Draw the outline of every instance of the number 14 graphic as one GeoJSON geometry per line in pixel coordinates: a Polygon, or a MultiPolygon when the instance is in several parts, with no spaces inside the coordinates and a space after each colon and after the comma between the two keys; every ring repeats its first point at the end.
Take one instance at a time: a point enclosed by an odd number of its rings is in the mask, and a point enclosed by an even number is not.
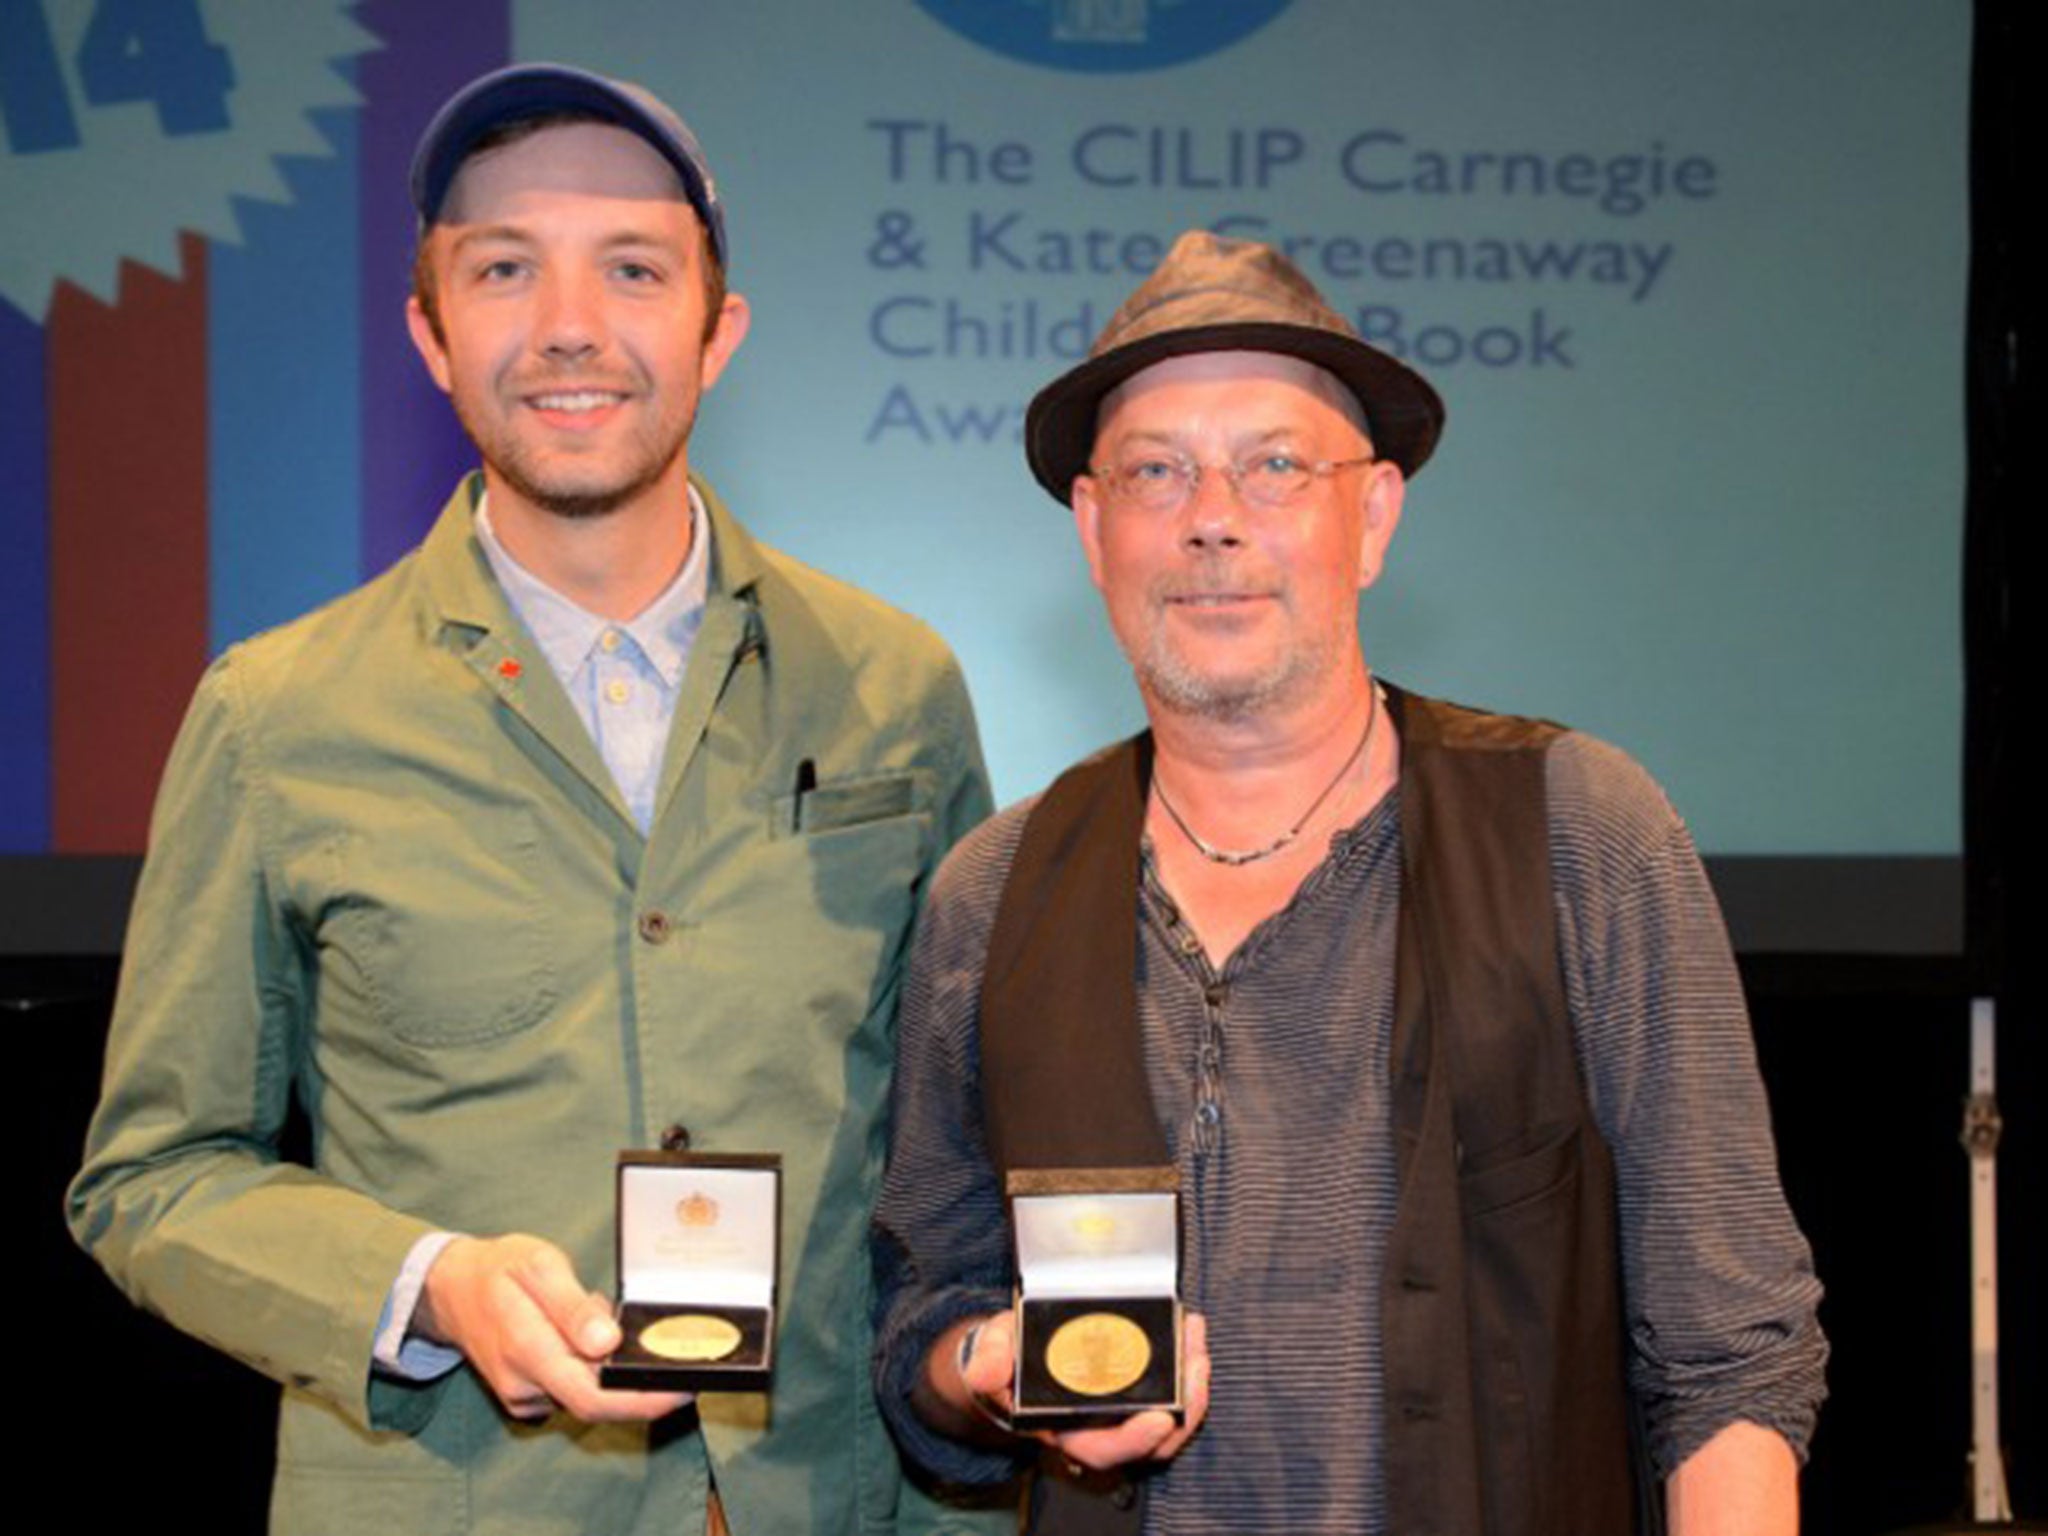
{"type": "MultiPolygon", "coordinates": [[[[236,81],[229,51],[208,39],[196,0],[97,0],[75,56],[77,76],[87,104],[97,107],[145,100],[154,103],[163,133],[173,136],[224,130],[230,125],[226,98],[236,81]]],[[[0,0],[0,113],[10,150],[20,155],[72,148],[82,141],[43,0],[0,0]]]]}

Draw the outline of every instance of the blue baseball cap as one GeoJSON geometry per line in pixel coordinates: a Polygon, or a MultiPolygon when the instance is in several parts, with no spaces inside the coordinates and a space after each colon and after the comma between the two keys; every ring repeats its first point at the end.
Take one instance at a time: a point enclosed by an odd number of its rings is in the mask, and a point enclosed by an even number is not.
{"type": "Polygon", "coordinates": [[[722,207],[700,144],[678,115],[645,88],[563,64],[541,63],[512,66],[484,75],[457,92],[439,110],[416,146],[410,173],[410,190],[423,230],[435,223],[456,173],[480,140],[504,123],[568,111],[629,130],[655,149],[676,170],[688,199],[704,225],[721,267],[728,259],[722,207]]]}

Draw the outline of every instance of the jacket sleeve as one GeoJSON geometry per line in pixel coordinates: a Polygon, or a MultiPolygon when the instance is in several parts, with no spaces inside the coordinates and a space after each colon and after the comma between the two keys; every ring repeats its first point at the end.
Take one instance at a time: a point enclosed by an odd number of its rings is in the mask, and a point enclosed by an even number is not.
{"type": "Polygon", "coordinates": [[[150,847],[130,923],[99,1104],[66,1209],[74,1236],[135,1303],[287,1384],[314,1392],[365,1424],[416,1429],[438,1395],[433,1389],[379,1382],[374,1406],[369,1363],[378,1313],[408,1249],[429,1227],[280,1156],[294,1082],[305,1066],[315,1005],[306,941],[279,900],[265,855],[263,774],[248,730],[243,658],[230,651],[204,677],[174,747],[154,811],[150,847]]]}

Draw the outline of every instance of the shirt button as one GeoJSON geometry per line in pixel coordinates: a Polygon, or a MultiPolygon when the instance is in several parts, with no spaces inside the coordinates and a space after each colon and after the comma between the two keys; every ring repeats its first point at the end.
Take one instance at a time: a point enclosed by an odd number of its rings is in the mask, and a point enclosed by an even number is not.
{"type": "Polygon", "coordinates": [[[691,1144],[691,1135],[687,1127],[679,1123],[672,1123],[661,1132],[660,1145],[662,1150],[671,1152],[688,1151],[691,1144]]]}
{"type": "Polygon", "coordinates": [[[607,653],[615,652],[621,643],[621,637],[618,631],[614,629],[607,629],[600,635],[599,642],[601,649],[607,653]]]}
{"type": "Polygon", "coordinates": [[[1204,991],[1204,1002],[1212,1009],[1221,1011],[1227,999],[1228,993],[1227,984],[1215,983],[1206,987],[1204,991]]]}
{"type": "Polygon", "coordinates": [[[1202,1124],[1212,1126],[1220,1122],[1220,1107],[1214,1101],[1204,1100],[1196,1106],[1196,1117],[1202,1124]]]}
{"type": "Polygon", "coordinates": [[[641,914],[637,923],[637,930],[643,941],[655,945],[665,943],[673,932],[673,922],[669,915],[660,909],[649,909],[641,914]]]}
{"type": "Polygon", "coordinates": [[[631,691],[628,683],[622,679],[613,679],[605,684],[603,692],[606,699],[614,705],[621,705],[627,702],[631,691]]]}

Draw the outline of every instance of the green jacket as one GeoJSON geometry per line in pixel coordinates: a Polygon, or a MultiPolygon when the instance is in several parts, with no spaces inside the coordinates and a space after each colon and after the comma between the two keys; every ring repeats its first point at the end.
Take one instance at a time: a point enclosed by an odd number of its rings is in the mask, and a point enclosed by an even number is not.
{"type": "Polygon", "coordinates": [[[710,1466],[737,1535],[893,1530],[899,1475],[869,1393],[868,1217],[882,1162],[895,1003],[908,931],[927,875],[989,803],[971,711],[955,662],[928,629],[752,541],[708,491],[714,557],[707,611],[681,686],[652,833],[643,839],[547,662],[511,612],[472,534],[473,480],[458,491],[421,549],[357,593],[226,653],[203,679],[165,774],[129,936],[100,1106],[69,1204],[74,1233],[135,1301],[284,1383],[273,1528],[293,1532],[701,1532],[710,1466]],[[698,1434],[686,1428],[512,1423],[467,1368],[422,1386],[370,1373],[373,1334],[390,1285],[415,1239],[432,1229],[535,1232],[565,1247],[588,1285],[613,1287],[613,1164],[619,1148],[652,1146],[674,1124],[705,1151],[780,1151],[786,1159],[777,1372],[772,1395],[706,1395],[698,1434]],[[312,1123],[311,1167],[281,1160],[277,1145],[294,1094],[312,1123]]]}

